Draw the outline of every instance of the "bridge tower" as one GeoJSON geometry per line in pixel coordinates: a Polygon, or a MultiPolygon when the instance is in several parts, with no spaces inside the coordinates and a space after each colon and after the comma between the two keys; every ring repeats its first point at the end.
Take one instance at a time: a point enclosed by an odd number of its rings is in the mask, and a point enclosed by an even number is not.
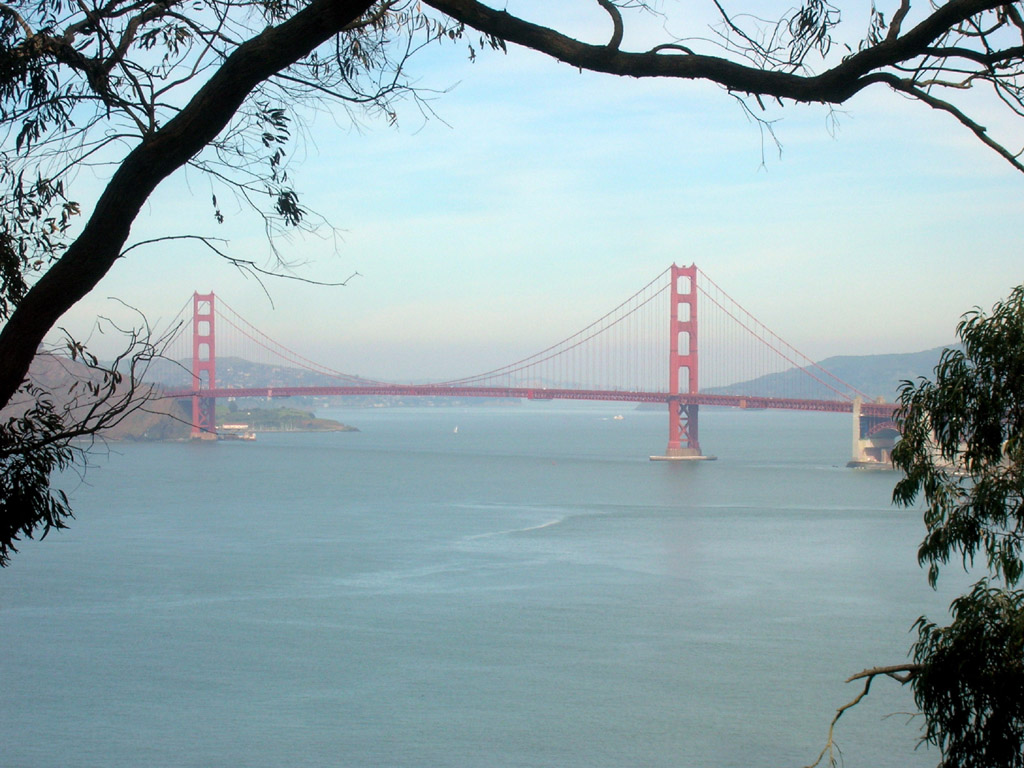
{"type": "Polygon", "coordinates": [[[216,385],[215,364],[215,293],[201,294],[197,292],[193,296],[193,343],[192,376],[192,426],[191,435],[192,439],[216,439],[215,398],[201,396],[202,390],[214,389],[216,385]]]}
{"type": "Polygon", "coordinates": [[[674,264],[671,268],[671,288],[669,362],[669,439],[665,456],[652,456],[651,460],[699,460],[713,458],[702,455],[699,444],[698,420],[699,406],[695,403],[683,403],[683,396],[698,394],[698,347],[697,268],[693,263],[688,267],[680,267],[674,264]]]}

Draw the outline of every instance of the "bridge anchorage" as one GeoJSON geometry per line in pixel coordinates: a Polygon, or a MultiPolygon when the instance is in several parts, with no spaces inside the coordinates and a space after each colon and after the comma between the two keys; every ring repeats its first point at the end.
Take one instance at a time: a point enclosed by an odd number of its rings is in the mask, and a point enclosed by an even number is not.
{"type": "Polygon", "coordinates": [[[892,466],[892,451],[900,435],[898,428],[893,419],[893,412],[866,405],[858,398],[853,402],[853,426],[852,459],[846,466],[853,468],[874,468],[892,466]]]}
{"type": "Polygon", "coordinates": [[[663,455],[649,456],[652,461],[688,462],[715,459],[701,451],[699,428],[700,406],[852,413],[853,421],[852,459],[847,466],[881,468],[891,467],[891,451],[899,435],[892,419],[896,405],[879,402],[832,375],[773,333],[718,287],[693,264],[687,267],[672,266],[596,322],[549,348],[508,365],[475,376],[427,385],[404,385],[369,380],[320,366],[266,336],[211,293],[193,295],[191,305],[192,387],[166,393],[168,397],[191,398],[193,439],[217,440],[215,403],[218,398],[258,398],[310,396],[447,397],[595,400],[668,406],[668,443],[663,455]],[[219,387],[215,370],[218,345],[221,351],[245,345],[243,356],[258,357],[332,377],[336,385],[308,387],[284,386],[219,387]],[[765,395],[765,381],[779,382],[779,377],[798,382],[782,396],[765,395]],[[697,373],[714,385],[701,391],[697,373]],[[228,337],[217,340],[218,317],[228,337]],[[668,387],[664,386],[667,349],[668,387]],[[698,297],[700,301],[700,337],[698,333],[698,297]]]}

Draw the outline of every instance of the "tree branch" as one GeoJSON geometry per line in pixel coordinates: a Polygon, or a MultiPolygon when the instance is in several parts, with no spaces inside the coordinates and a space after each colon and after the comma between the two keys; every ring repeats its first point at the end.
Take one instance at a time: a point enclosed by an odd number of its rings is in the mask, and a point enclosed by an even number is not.
{"type": "Polygon", "coordinates": [[[475,0],[423,0],[426,4],[480,31],[541,52],[579,68],[616,75],[636,77],[659,77],[711,81],[733,91],[805,102],[842,103],[876,80],[865,79],[868,74],[924,54],[927,48],[951,29],[977,14],[1001,7],[1005,0],[950,0],[901,37],[866,48],[819,75],[802,75],[738,63],[718,56],[651,52],[631,53],[601,45],[587,44],[553,30],[496,10],[475,0]]]}
{"type": "Polygon", "coordinates": [[[867,669],[848,678],[846,682],[864,679],[864,687],[856,697],[837,709],[836,713],[830,724],[825,745],[815,760],[804,768],[815,768],[820,765],[824,758],[828,757],[828,765],[834,768],[839,763],[836,757],[837,746],[834,739],[835,726],[846,711],[854,707],[869,694],[871,684],[875,678],[880,675],[891,677],[904,684],[910,681],[924,666],[919,664],[907,664],[878,667],[867,669]]]}
{"type": "Polygon", "coordinates": [[[889,26],[889,30],[886,36],[886,42],[891,42],[897,39],[901,30],[902,23],[906,16],[910,10],[910,0],[901,0],[901,4],[899,8],[893,16],[889,26]]]}
{"type": "Polygon", "coordinates": [[[31,27],[15,9],[6,3],[0,2],[0,12],[10,16],[22,29],[26,38],[31,38],[35,33],[31,27]]]}
{"type": "Polygon", "coordinates": [[[869,680],[880,675],[884,675],[895,679],[902,684],[909,682],[914,676],[920,672],[923,667],[921,664],[903,664],[897,665],[882,666],[866,669],[849,677],[846,682],[852,682],[856,680],[865,679],[869,680]]]}
{"type": "Polygon", "coordinates": [[[991,137],[988,133],[986,128],[969,117],[961,110],[950,103],[934,96],[928,92],[916,86],[912,82],[890,75],[882,74],[878,79],[885,82],[895,90],[905,93],[937,110],[946,112],[967,128],[983,143],[1003,158],[1019,171],[1024,172],[1024,164],[1021,160],[1021,152],[1014,154],[991,137]]]}
{"type": "Polygon", "coordinates": [[[606,10],[611,17],[613,22],[613,33],[611,38],[607,45],[609,49],[619,50],[624,32],[624,27],[621,13],[616,5],[610,0],[596,0],[600,6],[606,10]]]}

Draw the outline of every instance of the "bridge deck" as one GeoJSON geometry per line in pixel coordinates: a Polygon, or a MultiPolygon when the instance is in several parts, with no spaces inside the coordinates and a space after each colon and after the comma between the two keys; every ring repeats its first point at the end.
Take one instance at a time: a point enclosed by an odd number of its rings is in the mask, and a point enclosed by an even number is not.
{"type": "MultiPolygon", "coordinates": [[[[432,385],[373,385],[367,386],[225,388],[215,388],[199,390],[173,390],[165,392],[165,396],[177,398],[199,396],[209,398],[255,398],[331,396],[443,397],[511,398],[537,400],[577,400],[646,403],[667,403],[670,397],[669,393],[608,390],[584,390],[547,388],[459,387],[432,385]]],[[[852,413],[854,402],[845,400],[820,400],[722,395],[698,393],[678,395],[678,401],[683,404],[756,409],[774,409],[825,412],[852,413]]],[[[861,404],[861,415],[891,418],[898,405],[890,403],[864,403],[861,404]]]]}

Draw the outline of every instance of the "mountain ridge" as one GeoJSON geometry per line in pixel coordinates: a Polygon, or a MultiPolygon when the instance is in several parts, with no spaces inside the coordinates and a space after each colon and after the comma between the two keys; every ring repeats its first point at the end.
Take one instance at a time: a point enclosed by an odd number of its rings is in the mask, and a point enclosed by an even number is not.
{"type": "Polygon", "coordinates": [[[942,352],[949,347],[937,347],[913,353],[891,353],[872,355],[848,355],[832,356],[817,363],[810,371],[822,381],[816,381],[807,374],[807,369],[795,368],[720,387],[712,387],[701,390],[711,394],[739,394],[763,397],[797,397],[811,399],[835,399],[835,394],[824,381],[829,381],[828,376],[816,369],[820,368],[858,390],[870,399],[882,398],[888,402],[894,401],[898,395],[900,384],[904,381],[915,381],[922,377],[930,378],[942,352]]]}

